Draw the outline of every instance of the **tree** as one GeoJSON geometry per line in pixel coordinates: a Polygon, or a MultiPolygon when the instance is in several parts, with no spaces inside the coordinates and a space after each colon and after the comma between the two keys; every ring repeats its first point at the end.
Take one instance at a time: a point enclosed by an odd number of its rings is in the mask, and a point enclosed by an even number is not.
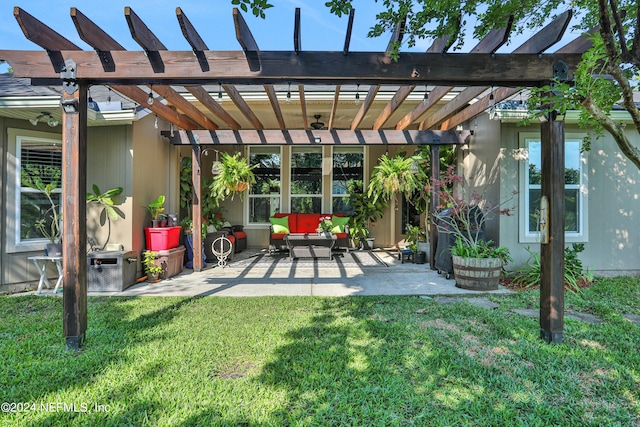
{"type": "MultiPolygon", "coordinates": [[[[481,38],[491,29],[504,27],[509,16],[513,16],[515,33],[518,34],[538,28],[570,6],[581,20],[576,27],[586,31],[597,28],[593,36],[593,47],[584,55],[572,82],[553,85],[553,96],[546,95],[551,88],[547,87],[534,90],[531,108],[537,108],[536,104],[551,105],[553,109],[563,111],[570,109],[581,111],[579,125],[585,129],[594,130],[597,138],[605,132],[610,133],[625,156],[640,169],[640,150],[630,140],[621,125],[610,119],[609,114],[614,107],[620,105],[630,113],[635,128],[640,132],[640,112],[634,102],[633,93],[637,88],[640,69],[640,28],[638,22],[640,7],[638,0],[574,0],[569,4],[562,0],[488,0],[484,1],[440,0],[382,0],[383,11],[377,14],[375,22],[368,33],[368,37],[376,37],[393,30],[398,22],[406,21],[403,40],[411,47],[419,39],[434,39],[448,34],[454,42],[452,49],[461,49],[466,31],[472,28],[474,38],[481,38]],[[476,22],[470,27],[467,22],[476,22]]],[[[341,16],[348,13],[351,8],[358,5],[355,0],[330,0],[325,3],[332,13],[341,16]]],[[[264,13],[271,5],[265,1],[242,0],[245,6],[251,7],[254,15],[264,17],[264,13]]],[[[397,55],[401,47],[397,43],[392,50],[392,55],[397,55]]],[[[587,137],[583,148],[589,149],[592,141],[587,137]]],[[[367,6],[364,0],[361,5],[367,6]]],[[[549,112],[543,109],[540,113],[549,112]]]]}

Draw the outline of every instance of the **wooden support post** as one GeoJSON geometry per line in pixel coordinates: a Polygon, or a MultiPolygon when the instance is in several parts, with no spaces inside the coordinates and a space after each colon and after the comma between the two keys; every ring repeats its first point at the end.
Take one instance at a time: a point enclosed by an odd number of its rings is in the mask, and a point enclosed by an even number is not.
{"type": "Polygon", "coordinates": [[[67,88],[63,91],[61,101],[63,107],[62,120],[62,175],[62,189],[63,229],[62,235],[63,251],[63,281],[64,285],[63,300],[63,326],[67,350],[78,350],[83,346],[87,324],[86,224],[87,122],[87,85],[81,82],[78,87],[72,94],[67,88]]]}
{"type": "Polygon", "coordinates": [[[200,157],[201,149],[199,145],[194,145],[192,149],[192,179],[193,187],[192,210],[193,230],[192,228],[193,244],[193,270],[197,272],[202,270],[203,266],[202,222],[201,203],[201,172],[200,157]]]}
{"type": "MultiPolygon", "coordinates": [[[[435,264],[437,240],[438,233],[437,228],[434,223],[434,214],[439,203],[439,194],[436,188],[431,192],[429,214],[430,220],[430,270],[436,270],[435,264]]],[[[435,185],[436,180],[440,179],[439,145],[435,144],[430,145],[431,157],[431,184],[435,185]]]]}
{"type": "Polygon", "coordinates": [[[565,213],[564,202],[565,144],[564,121],[555,119],[555,114],[551,114],[548,121],[541,124],[541,155],[542,166],[541,197],[546,198],[548,202],[547,214],[548,243],[541,243],[541,278],[540,301],[540,322],[541,338],[548,343],[562,343],[564,312],[564,217],[565,213]]]}

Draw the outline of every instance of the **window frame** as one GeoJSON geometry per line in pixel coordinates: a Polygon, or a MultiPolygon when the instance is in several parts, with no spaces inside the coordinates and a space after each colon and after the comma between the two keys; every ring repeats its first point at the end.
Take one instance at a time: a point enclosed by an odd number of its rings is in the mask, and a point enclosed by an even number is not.
{"type": "Polygon", "coordinates": [[[338,151],[339,152],[350,153],[357,153],[362,155],[362,177],[363,189],[365,184],[366,156],[366,150],[361,146],[332,147],[330,154],[330,165],[331,169],[330,184],[331,191],[330,198],[330,205],[331,213],[336,213],[333,211],[334,205],[334,199],[339,198],[343,199],[347,198],[351,195],[347,192],[343,193],[334,193],[334,184],[336,180],[333,171],[334,154],[338,151]]]}
{"type": "Polygon", "coordinates": [[[320,201],[320,209],[322,214],[325,208],[324,203],[325,193],[324,178],[326,175],[326,166],[325,153],[322,147],[308,146],[298,146],[296,147],[292,147],[289,154],[289,163],[288,167],[289,177],[289,186],[287,190],[289,199],[289,208],[290,212],[293,212],[293,200],[299,198],[306,198],[304,197],[319,199],[320,201]],[[299,152],[306,152],[315,153],[319,151],[321,158],[321,172],[320,193],[293,194],[292,191],[294,184],[293,161],[294,153],[299,152]]]}
{"type": "MultiPolygon", "coordinates": [[[[31,141],[60,146],[62,142],[61,135],[21,129],[8,128],[7,177],[5,189],[7,196],[7,205],[5,225],[6,229],[6,247],[8,253],[29,252],[43,250],[49,241],[47,238],[21,239],[20,235],[21,213],[21,195],[25,192],[36,192],[37,190],[22,188],[21,183],[21,150],[23,141],[31,141]]],[[[61,194],[61,189],[56,191],[61,194]]]]}
{"type": "MultiPolygon", "coordinates": [[[[519,243],[540,243],[540,231],[529,230],[530,220],[529,216],[530,206],[529,190],[540,186],[533,187],[529,186],[529,145],[532,141],[541,143],[541,134],[534,132],[521,132],[519,136],[519,147],[522,154],[519,164],[519,186],[520,190],[519,197],[519,243]]],[[[564,190],[572,189],[576,190],[579,196],[578,205],[578,231],[565,231],[565,243],[588,242],[588,172],[587,157],[578,151],[580,169],[579,174],[580,180],[579,184],[565,184],[564,190]]],[[[574,133],[565,133],[565,159],[567,154],[566,146],[567,142],[576,143],[580,146],[585,135],[574,133]]]]}
{"type": "MultiPolygon", "coordinates": [[[[278,212],[282,210],[283,196],[283,152],[282,147],[277,147],[280,164],[280,188],[277,194],[255,194],[249,189],[248,194],[246,208],[246,224],[250,226],[255,226],[268,225],[270,221],[262,222],[251,222],[251,206],[252,200],[259,198],[264,198],[268,199],[276,197],[279,199],[277,210],[278,212]]],[[[247,157],[250,161],[253,150],[267,148],[263,146],[249,146],[247,157]]]]}

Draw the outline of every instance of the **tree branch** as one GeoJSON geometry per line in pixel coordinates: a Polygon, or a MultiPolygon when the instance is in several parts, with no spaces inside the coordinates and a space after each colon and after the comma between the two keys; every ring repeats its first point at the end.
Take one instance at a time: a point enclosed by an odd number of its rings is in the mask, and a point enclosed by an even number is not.
{"type": "Polygon", "coordinates": [[[640,168],[640,150],[631,143],[624,132],[623,127],[619,126],[593,102],[593,100],[589,97],[583,101],[582,106],[597,120],[602,124],[603,128],[610,133],[623,153],[636,167],[640,168]]]}

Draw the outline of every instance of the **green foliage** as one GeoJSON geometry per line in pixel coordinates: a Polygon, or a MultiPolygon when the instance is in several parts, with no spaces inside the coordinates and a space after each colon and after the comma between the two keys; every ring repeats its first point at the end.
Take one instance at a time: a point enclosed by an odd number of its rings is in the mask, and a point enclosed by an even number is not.
{"type": "Polygon", "coordinates": [[[115,187],[102,193],[99,187],[95,184],[92,185],[93,193],[87,193],[86,198],[87,203],[94,203],[102,206],[103,210],[101,211],[100,220],[101,225],[105,225],[107,219],[116,221],[118,217],[125,218],[124,214],[115,204],[112,197],[120,195],[123,191],[123,187],[115,187]]]}
{"type": "Polygon", "coordinates": [[[210,195],[213,199],[214,203],[217,205],[228,196],[233,200],[235,194],[239,194],[241,199],[246,189],[251,187],[256,181],[254,174],[252,171],[257,165],[253,165],[249,164],[248,159],[241,157],[241,152],[231,155],[225,152],[220,152],[221,160],[216,162],[219,173],[213,177],[213,179],[209,185],[210,195]]]}
{"type": "Polygon", "coordinates": [[[495,246],[495,244],[492,240],[487,241],[479,240],[473,245],[466,244],[462,239],[458,237],[455,242],[455,243],[450,249],[452,255],[468,258],[498,258],[502,260],[503,266],[513,261],[510,255],[509,249],[503,246],[495,246]]]}
{"type": "Polygon", "coordinates": [[[143,260],[142,260],[145,270],[149,274],[154,274],[156,275],[162,273],[162,267],[155,262],[156,258],[158,254],[156,251],[145,251],[143,254],[143,260]]]}
{"type": "Polygon", "coordinates": [[[399,152],[392,157],[385,154],[380,157],[377,164],[373,170],[369,185],[368,194],[376,202],[379,198],[387,202],[393,198],[396,193],[402,193],[409,197],[415,192],[424,192],[424,188],[428,181],[428,179],[424,171],[419,165],[425,160],[419,156],[405,157],[405,153],[399,152]]]}
{"type": "MultiPolygon", "coordinates": [[[[583,270],[583,264],[577,255],[584,250],[584,244],[573,243],[571,247],[564,248],[564,281],[566,289],[576,293],[580,293],[581,289],[580,285],[592,282],[593,278],[591,274],[583,270]]],[[[540,254],[531,250],[530,248],[525,248],[529,254],[529,258],[527,262],[528,266],[516,272],[513,282],[521,285],[526,288],[536,287],[540,286],[541,276],[541,263],[540,254]]]]}
{"type": "Polygon", "coordinates": [[[265,10],[274,6],[270,4],[265,0],[232,0],[232,4],[240,7],[244,12],[248,12],[250,8],[254,16],[259,17],[263,19],[265,18],[265,10]]]}
{"type": "Polygon", "coordinates": [[[192,170],[192,159],[189,157],[182,157],[181,160],[180,183],[180,209],[190,209],[192,205],[193,195],[192,170]]]}
{"type": "Polygon", "coordinates": [[[151,215],[152,220],[158,220],[163,215],[165,199],[165,195],[159,195],[157,199],[149,203],[146,208],[151,215]]]}
{"type": "Polygon", "coordinates": [[[23,168],[22,173],[22,184],[37,190],[46,197],[50,207],[35,221],[34,225],[40,232],[44,236],[52,243],[59,243],[62,236],[62,216],[58,204],[54,201],[52,196],[55,190],[59,188],[58,182],[54,180],[45,183],[41,174],[26,172],[23,168]]]}
{"type": "Polygon", "coordinates": [[[350,234],[356,246],[363,240],[370,235],[369,227],[371,222],[376,222],[383,214],[387,203],[380,199],[375,199],[364,192],[362,181],[351,181],[348,186],[348,193],[349,195],[348,202],[354,211],[354,215],[350,217],[349,230],[350,234]]]}
{"type": "Polygon", "coordinates": [[[420,241],[426,241],[426,234],[425,230],[420,227],[416,226],[408,225],[405,231],[405,240],[409,245],[407,247],[417,253],[417,247],[418,247],[417,243],[420,241]]]}

